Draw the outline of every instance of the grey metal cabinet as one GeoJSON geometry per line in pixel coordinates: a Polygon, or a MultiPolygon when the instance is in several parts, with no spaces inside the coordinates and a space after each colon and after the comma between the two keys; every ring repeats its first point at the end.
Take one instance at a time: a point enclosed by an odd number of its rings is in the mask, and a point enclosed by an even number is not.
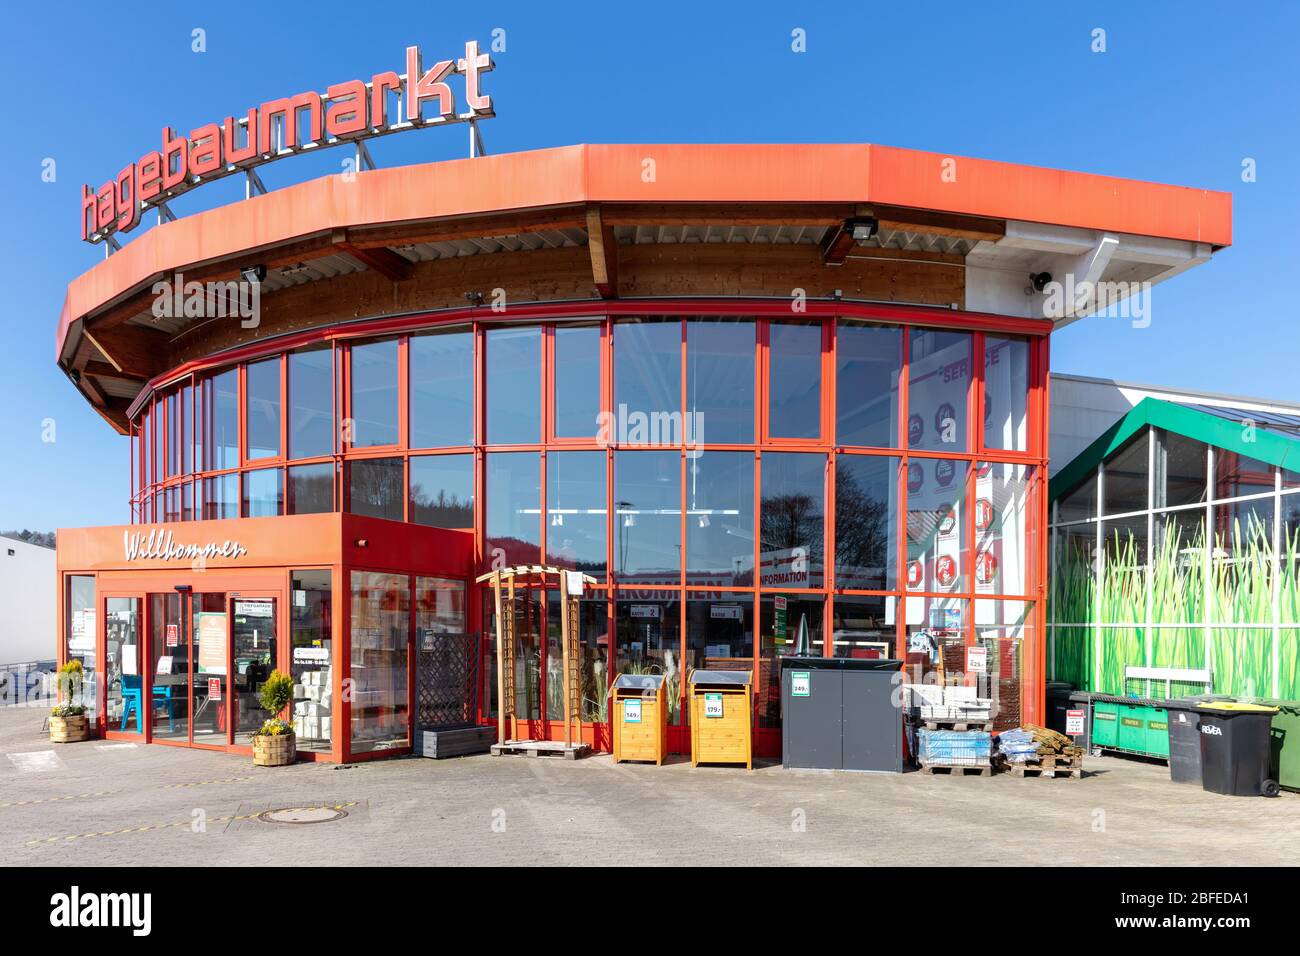
{"type": "Polygon", "coordinates": [[[844,658],[783,657],[781,678],[783,766],[790,769],[834,769],[902,773],[902,710],[896,697],[900,681],[900,661],[891,659],[867,660],[844,658]]]}

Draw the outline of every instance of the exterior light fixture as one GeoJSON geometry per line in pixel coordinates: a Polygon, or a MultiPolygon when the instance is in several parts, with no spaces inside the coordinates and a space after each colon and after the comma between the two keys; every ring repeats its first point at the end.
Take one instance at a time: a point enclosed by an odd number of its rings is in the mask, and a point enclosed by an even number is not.
{"type": "Polygon", "coordinates": [[[873,217],[863,217],[846,220],[844,224],[844,230],[849,233],[855,242],[860,243],[868,241],[876,236],[879,230],[879,224],[877,219],[873,217]]]}
{"type": "Polygon", "coordinates": [[[241,274],[244,280],[250,284],[257,285],[266,279],[267,271],[265,264],[255,264],[241,268],[241,274]]]}
{"type": "Polygon", "coordinates": [[[364,548],[368,547],[368,540],[363,538],[357,539],[354,543],[356,547],[360,548],[364,548]]]}

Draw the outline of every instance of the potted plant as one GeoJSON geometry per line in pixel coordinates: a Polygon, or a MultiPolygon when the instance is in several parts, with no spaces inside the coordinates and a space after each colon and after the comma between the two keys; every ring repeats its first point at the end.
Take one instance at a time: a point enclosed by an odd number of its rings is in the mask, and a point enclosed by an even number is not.
{"type": "Polygon", "coordinates": [[[260,689],[259,698],[262,709],[273,715],[254,731],[252,739],[255,766],[280,766],[292,764],[296,756],[296,739],[292,726],[279,716],[293,699],[293,682],[291,677],[274,669],[260,689]]]}
{"type": "Polygon", "coordinates": [[[74,657],[58,669],[58,704],[52,708],[49,720],[50,740],[55,743],[77,742],[89,739],[89,724],[85,706],[79,702],[84,674],[82,662],[74,657]]]}

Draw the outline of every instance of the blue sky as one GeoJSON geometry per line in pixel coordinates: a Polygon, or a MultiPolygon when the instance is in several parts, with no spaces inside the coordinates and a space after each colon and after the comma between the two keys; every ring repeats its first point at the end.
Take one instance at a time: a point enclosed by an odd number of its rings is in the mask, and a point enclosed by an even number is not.
{"type": "MultiPolygon", "coordinates": [[[[96,3],[25,4],[8,10],[0,43],[0,74],[9,90],[0,111],[6,135],[0,162],[7,216],[0,238],[5,346],[0,352],[6,455],[0,473],[0,527],[48,529],[127,521],[128,444],[91,411],[54,364],[53,337],[67,282],[103,255],[80,241],[77,221],[81,183],[99,184],[156,144],[163,124],[186,130],[270,98],[390,69],[401,72],[404,47],[418,42],[428,59],[503,28],[507,44],[486,84],[500,115],[482,128],[489,152],[586,142],[871,142],[1232,191],[1235,245],[1205,265],[1155,290],[1152,328],[1137,331],[1121,321],[1082,321],[1054,337],[1055,370],[1300,401],[1294,308],[1285,293],[1287,243],[1300,216],[1300,144],[1294,42],[1300,31],[1300,5],[1191,2],[841,4],[747,3],[574,4],[408,5],[398,8],[318,2],[248,5],[179,3],[149,6],[146,19],[96,3]],[[1247,156],[1257,161],[1258,181],[1243,184],[1240,165],[1247,156]],[[194,28],[206,30],[207,53],[190,51],[194,28]],[[791,52],[793,29],[806,30],[807,53],[791,52]],[[1091,32],[1106,30],[1107,52],[1091,52],[1091,32]],[[57,181],[41,182],[46,157],[57,161],[57,181]],[[56,422],[55,442],[41,440],[44,420],[56,422]]],[[[451,128],[388,138],[370,147],[381,166],[463,156],[465,131],[451,128]]],[[[262,174],[269,188],[339,170],[337,153],[276,163],[262,174]]],[[[194,192],[173,206],[184,214],[239,198],[235,179],[194,192]]]]}

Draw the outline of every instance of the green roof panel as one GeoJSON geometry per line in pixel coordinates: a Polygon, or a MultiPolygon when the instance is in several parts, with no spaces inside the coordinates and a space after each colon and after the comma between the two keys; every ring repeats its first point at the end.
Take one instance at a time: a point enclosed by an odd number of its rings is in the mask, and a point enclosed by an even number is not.
{"type": "Polygon", "coordinates": [[[1236,420],[1195,407],[1148,397],[1117,421],[1049,481],[1049,497],[1054,501],[1069,492],[1136,434],[1148,426],[1159,428],[1286,469],[1300,471],[1300,439],[1269,427],[1267,420],[1255,421],[1248,410],[1242,410],[1242,419],[1236,420]],[[1255,426],[1249,439],[1243,421],[1253,421],[1255,426]]]}

